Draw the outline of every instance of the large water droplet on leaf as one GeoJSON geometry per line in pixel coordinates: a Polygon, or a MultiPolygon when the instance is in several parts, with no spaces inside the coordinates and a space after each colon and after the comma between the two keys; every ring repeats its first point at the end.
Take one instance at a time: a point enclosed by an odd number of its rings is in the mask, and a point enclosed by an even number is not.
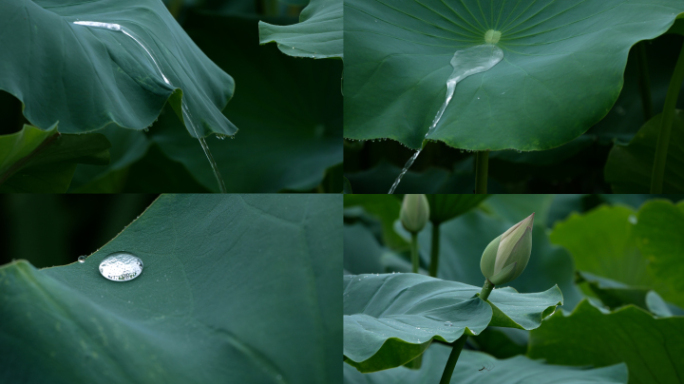
{"type": "Polygon", "coordinates": [[[102,276],[110,280],[120,282],[133,280],[140,275],[143,269],[143,263],[141,259],[130,253],[126,252],[118,252],[110,255],[100,263],[99,269],[102,276]]]}

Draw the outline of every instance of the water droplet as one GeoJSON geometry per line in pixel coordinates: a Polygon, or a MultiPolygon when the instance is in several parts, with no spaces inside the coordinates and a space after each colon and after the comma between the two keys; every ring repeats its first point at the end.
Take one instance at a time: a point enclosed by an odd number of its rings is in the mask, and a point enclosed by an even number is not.
{"type": "Polygon", "coordinates": [[[443,323],[445,324],[443,325],[450,327],[451,327],[453,326],[452,322],[448,321],[447,321],[443,323]]]}
{"type": "Polygon", "coordinates": [[[84,263],[86,260],[86,256],[79,256],[78,258],[78,262],[80,263],[84,263]]]}
{"type": "Polygon", "coordinates": [[[140,275],[143,269],[143,263],[141,259],[128,252],[118,252],[111,254],[100,263],[99,269],[102,276],[110,280],[119,282],[128,281],[134,279],[140,275]]]}
{"type": "Polygon", "coordinates": [[[225,139],[227,136],[228,135],[220,134],[217,133],[216,136],[217,139],[221,140],[225,140],[225,139]]]}

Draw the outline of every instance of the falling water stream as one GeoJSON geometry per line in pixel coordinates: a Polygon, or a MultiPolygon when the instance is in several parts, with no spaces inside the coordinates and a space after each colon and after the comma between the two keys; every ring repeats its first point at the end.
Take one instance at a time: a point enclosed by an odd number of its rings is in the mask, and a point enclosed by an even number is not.
{"type": "MultiPolygon", "coordinates": [[[[130,31],[118,24],[89,21],[75,21],[73,24],[96,28],[101,28],[113,31],[121,32],[128,37],[135,41],[146,53],[156,68],[165,83],[173,87],[173,85],[162,71],[157,61],[150,50],[130,31]]],[[[201,147],[209,161],[211,167],[218,184],[221,193],[227,193],[226,187],[217,165],[204,138],[200,136],[192,120],[192,116],[187,108],[186,103],[182,102],[181,107],[184,121],[192,130],[199,141],[201,147]]]]}
{"type": "MultiPolygon", "coordinates": [[[[447,88],[445,100],[438,111],[425,136],[425,138],[437,131],[437,126],[448,105],[453,97],[457,84],[464,79],[475,74],[487,71],[499,63],[503,58],[503,52],[500,48],[493,44],[482,44],[455,52],[450,62],[453,70],[446,83],[447,88]]],[[[393,194],[395,190],[408,170],[413,164],[422,150],[421,148],[412,155],[391,187],[388,193],[393,194]]]]}

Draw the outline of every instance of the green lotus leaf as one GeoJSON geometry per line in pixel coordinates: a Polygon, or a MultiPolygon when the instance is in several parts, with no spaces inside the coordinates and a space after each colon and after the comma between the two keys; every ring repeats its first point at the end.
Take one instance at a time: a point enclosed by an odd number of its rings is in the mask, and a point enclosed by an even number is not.
{"type": "MultiPolygon", "coordinates": [[[[617,364],[609,367],[594,369],[589,369],[556,365],[550,365],[521,356],[500,360],[481,352],[467,350],[463,350],[460,356],[452,376],[450,383],[488,384],[492,383],[503,384],[515,384],[524,383],[547,384],[565,383],[570,384],[591,384],[595,383],[614,384],[626,384],[628,379],[627,367],[623,364],[617,364]]],[[[367,374],[362,374],[351,366],[345,365],[344,370],[344,384],[431,384],[438,383],[441,377],[450,352],[450,348],[442,345],[433,345],[424,353],[422,366],[421,370],[412,370],[404,367],[367,374]]]]}
{"type": "Polygon", "coordinates": [[[362,224],[358,223],[357,224],[344,226],[344,257],[343,264],[345,272],[353,274],[374,273],[384,273],[385,269],[381,262],[381,257],[383,249],[370,231],[365,228],[362,224]]]}
{"type": "Polygon", "coordinates": [[[557,224],[550,236],[551,241],[566,248],[573,256],[577,270],[619,282],[633,288],[653,289],[666,300],[678,306],[684,306],[684,293],[681,289],[681,267],[677,251],[673,251],[681,241],[681,235],[676,228],[678,222],[684,222],[680,209],[670,203],[658,201],[651,201],[644,204],[638,212],[623,206],[602,206],[583,215],[573,214],[566,220],[557,224]],[[646,219],[645,223],[639,223],[643,211],[646,219]],[[653,245],[648,244],[653,238],[653,245]]]}
{"type": "Polygon", "coordinates": [[[369,214],[375,217],[380,221],[382,228],[383,241],[385,245],[391,248],[399,250],[408,250],[409,244],[407,241],[394,231],[394,223],[399,217],[401,206],[401,200],[393,196],[365,194],[352,194],[354,195],[344,196],[344,202],[345,208],[352,207],[361,207],[369,214]]]}
{"type": "MultiPolygon", "coordinates": [[[[328,168],[342,162],[342,118],[340,84],[341,62],[298,60],[280,54],[273,46],[261,47],[253,43],[257,38],[256,19],[199,14],[189,18],[186,25],[189,33],[206,54],[222,68],[233,74],[246,88],[242,89],[224,112],[234,122],[244,128],[234,139],[219,140],[211,139],[207,141],[224,179],[228,192],[277,192],[283,190],[311,190],[321,183],[328,168]],[[216,39],[216,36],[235,36],[227,40],[216,39]]],[[[150,128],[150,137],[169,158],[184,165],[205,188],[217,192],[217,184],[209,164],[198,143],[187,137],[173,114],[167,109],[160,118],[159,125],[150,128]]]]}
{"type": "MultiPolygon", "coordinates": [[[[565,307],[572,308],[581,300],[581,293],[574,284],[574,280],[572,258],[564,248],[551,245],[544,222],[553,198],[549,196],[531,195],[512,196],[508,195],[497,195],[491,197],[483,203],[483,210],[473,210],[440,226],[440,259],[437,277],[447,280],[458,281],[473,285],[480,285],[484,282],[480,266],[480,257],[490,241],[500,235],[531,212],[537,212],[533,234],[532,254],[525,270],[521,276],[509,284],[520,292],[537,292],[557,283],[563,293],[565,307]]],[[[424,263],[428,266],[431,249],[431,230],[425,230],[419,234],[420,253],[424,263]]]]}
{"type": "Polygon", "coordinates": [[[489,70],[471,76],[458,83],[453,98],[436,126],[426,139],[441,141],[452,147],[473,150],[515,149],[528,151],[554,148],[575,139],[606,115],[618,97],[622,86],[624,70],[630,48],[639,41],[654,38],[666,32],[684,9],[684,4],[676,0],[659,0],[640,2],[627,2],[620,0],[591,0],[575,2],[549,0],[494,2],[467,0],[454,3],[437,0],[412,1],[350,0],[344,2],[345,58],[345,137],[362,140],[390,138],[414,149],[420,149],[428,129],[445,99],[446,81],[453,69],[450,62],[456,51],[491,42],[503,51],[503,60],[489,70]]]}
{"type": "MultiPolygon", "coordinates": [[[[661,127],[661,113],[650,119],[626,146],[617,142],[610,152],[605,168],[605,178],[615,193],[649,193],[656,145],[661,127]]],[[[663,193],[680,193],[684,191],[684,111],[678,109],[675,114],[669,142],[663,187],[663,193]]]]}
{"type": "Polygon", "coordinates": [[[478,206],[483,201],[489,197],[487,194],[475,195],[438,194],[430,194],[425,196],[427,196],[430,207],[430,221],[434,224],[440,224],[455,218],[478,206]]]}
{"type": "MultiPolygon", "coordinates": [[[[116,193],[121,192],[127,180],[128,168],[145,156],[151,145],[150,141],[143,132],[110,126],[104,128],[98,132],[106,137],[111,144],[110,153],[110,162],[106,166],[90,165],[81,165],[77,166],[70,188],[70,192],[81,193],[116,193]]],[[[173,191],[169,189],[165,191],[173,191]]]]}
{"type": "Polygon", "coordinates": [[[34,126],[26,125],[19,132],[7,135],[0,135],[0,192],[22,193],[64,193],[68,188],[77,164],[107,164],[109,160],[109,150],[110,144],[106,137],[98,133],[84,134],[61,134],[57,132],[57,124],[46,130],[42,130],[34,126]]]}
{"type": "Polygon", "coordinates": [[[136,383],[149,382],[180,383],[232,381],[242,383],[339,383],[342,375],[339,356],[342,340],[339,274],[341,269],[342,245],[341,198],[337,196],[295,195],[165,195],[156,200],[143,214],[116,237],[82,262],[38,270],[22,259],[0,267],[0,356],[0,377],[7,383],[136,383]],[[108,254],[123,250],[134,253],[144,261],[144,269],[139,277],[127,282],[111,282],[100,275],[98,265],[108,254]]]}
{"type": "Polygon", "coordinates": [[[611,313],[603,313],[585,300],[568,317],[560,312],[546,320],[544,326],[531,332],[528,356],[532,358],[542,358],[551,364],[560,364],[574,366],[585,366],[604,367],[622,362],[626,363],[629,371],[629,382],[633,384],[662,383],[680,383],[684,373],[684,367],[681,363],[684,359],[684,317],[655,318],[643,310],[633,306],[628,306],[611,313]]]}
{"type": "Polygon", "coordinates": [[[632,235],[633,226],[637,219],[635,210],[624,206],[608,206],[604,205],[584,214],[573,213],[564,221],[557,223],[550,235],[550,239],[553,243],[563,246],[572,254],[577,270],[614,280],[630,286],[648,287],[654,281],[647,271],[647,263],[636,246],[636,242],[632,235]]]}
{"type": "Polygon", "coordinates": [[[279,49],[288,56],[315,58],[343,58],[343,13],[342,0],[311,0],[307,6],[303,9],[300,15],[300,23],[294,25],[282,26],[259,22],[259,43],[264,44],[272,42],[276,42],[279,49]]]}
{"type": "MultiPolygon", "coordinates": [[[[299,60],[282,55],[274,46],[261,47],[253,43],[257,38],[257,19],[242,18],[202,13],[190,13],[184,25],[189,34],[201,49],[224,70],[230,72],[244,86],[223,113],[244,129],[231,140],[206,139],[229,192],[276,192],[284,190],[308,191],[321,184],[328,169],[342,161],[342,120],[340,85],[341,63],[336,61],[319,61],[299,60]],[[217,39],[216,36],[232,36],[230,40],[217,39]]],[[[164,167],[180,171],[168,172],[167,185],[163,191],[186,192],[219,191],[211,166],[197,141],[189,136],[168,105],[161,113],[158,120],[146,133],[114,130],[105,134],[116,136],[110,139],[119,160],[108,168],[78,167],[79,184],[118,172],[142,159],[145,151],[156,146],[161,151],[160,161],[166,158],[166,166],[157,167],[163,173],[164,167]],[[192,185],[199,184],[198,188],[184,188],[181,182],[189,178],[192,185]]],[[[151,185],[146,185],[149,178],[135,179],[129,174],[124,190],[132,192],[150,191],[151,185]]]]}
{"type": "Polygon", "coordinates": [[[495,289],[486,303],[476,296],[482,288],[457,282],[441,280],[418,274],[401,273],[397,274],[363,275],[345,275],[344,280],[344,351],[345,361],[363,372],[372,372],[404,365],[419,356],[435,340],[451,343],[464,334],[473,335],[481,333],[488,325],[532,329],[540,325],[543,317],[553,311],[562,301],[562,295],[557,286],[541,293],[521,294],[511,288],[495,289]]]}
{"type": "Polygon", "coordinates": [[[673,316],[672,309],[677,307],[669,305],[654,291],[648,288],[632,287],[622,283],[585,272],[577,271],[576,283],[586,283],[593,294],[597,296],[603,304],[613,310],[630,304],[648,311],[657,316],[662,317],[673,316]]]}
{"type": "Polygon", "coordinates": [[[231,136],[238,130],[221,112],[233,93],[234,81],[202,53],[173,18],[160,0],[96,0],[84,2],[77,0],[17,0],[0,2],[0,40],[3,46],[0,56],[0,87],[23,101],[25,117],[33,124],[45,130],[59,121],[60,132],[77,133],[92,131],[111,125],[141,130],[153,123],[168,100],[178,115],[182,117],[191,136],[202,137],[214,132],[231,136]]]}
{"type": "Polygon", "coordinates": [[[521,330],[502,327],[489,327],[479,335],[471,338],[470,341],[476,345],[476,349],[491,355],[500,359],[512,357],[518,355],[524,355],[527,350],[527,346],[528,332],[521,330]]]}
{"type": "Polygon", "coordinates": [[[678,305],[684,307],[684,282],[682,278],[684,274],[684,263],[682,263],[682,252],[684,248],[684,238],[681,233],[684,226],[684,202],[675,205],[667,201],[650,201],[642,206],[638,214],[638,220],[634,228],[637,246],[648,262],[648,267],[658,283],[659,291],[665,299],[669,300],[678,305]]]}

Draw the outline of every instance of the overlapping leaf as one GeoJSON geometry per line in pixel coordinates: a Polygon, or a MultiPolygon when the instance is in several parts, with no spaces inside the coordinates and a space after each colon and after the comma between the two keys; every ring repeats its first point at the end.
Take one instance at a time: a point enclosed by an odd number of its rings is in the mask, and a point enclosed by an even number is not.
{"type": "Polygon", "coordinates": [[[543,317],[551,313],[562,301],[562,295],[557,286],[541,293],[521,294],[511,288],[497,289],[492,292],[487,303],[476,296],[482,288],[457,282],[446,281],[415,274],[386,274],[382,275],[347,275],[344,279],[344,359],[362,372],[372,372],[400,366],[419,356],[429,345],[433,339],[449,342],[453,342],[464,334],[472,335],[481,333],[488,325],[532,329],[540,325],[543,317]]]}
{"type": "Polygon", "coordinates": [[[637,212],[622,206],[603,206],[583,215],[571,215],[566,221],[559,223],[551,234],[551,241],[568,249],[573,256],[577,270],[613,280],[630,287],[656,291],[666,300],[680,306],[684,305],[684,296],[681,289],[681,266],[679,260],[681,253],[681,234],[675,225],[679,222],[684,222],[684,215],[678,207],[666,201],[649,201],[637,212]],[[642,213],[646,219],[645,223],[639,222],[642,213]]]}
{"type": "Polygon", "coordinates": [[[188,132],[194,137],[207,135],[212,132],[233,136],[237,129],[221,112],[233,93],[234,81],[202,53],[168,12],[162,2],[155,0],[96,0],[85,2],[74,0],[17,0],[0,2],[0,44],[4,47],[0,53],[0,87],[24,102],[24,115],[34,125],[46,129],[59,121],[59,131],[68,133],[93,131],[112,124],[140,130],[152,124],[168,100],[185,122],[188,132]],[[76,22],[107,23],[110,27],[81,25],[76,22]]]}
{"type": "Polygon", "coordinates": [[[543,358],[549,363],[576,366],[586,366],[603,367],[622,362],[627,364],[629,372],[629,382],[633,384],[659,383],[663,384],[680,383],[684,375],[684,367],[681,363],[684,359],[684,317],[655,318],[641,309],[632,306],[628,306],[606,315],[586,301],[582,301],[571,315],[567,316],[559,312],[546,321],[544,326],[531,332],[529,354],[530,358],[543,358]]]}
{"type": "MultiPolygon", "coordinates": [[[[536,212],[532,239],[533,239],[532,253],[528,264],[521,277],[511,282],[511,286],[522,292],[533,292],[542,290],[557,283],[563,292],[565,305],[571,309],[581,300],[581,294],[574,284],[572,259],[566,250],[550,244],[544,223],[553,199],[551,196],[531,195],[497,195],[486,200],[484,204],[490,215],[479,210],[469,212],[456,219],[441,225],[439,278],[475,285],[482,285],[482,275],[480,269],[480,256],[490,241],[500,235],[531,212],[536,212]]],[[[419,243],[424,263],[428,264],[431,247],[431,228],[420,233],[419,243]]]]}
{"type": "Polygon", "coordinates": [[[485,194],[471,195],[443,194],[429,194],[427,197],[430,207],[430,221],[434,224],[440,224],[455,218],[469,211],[477,206],[489,196],[485,194]]]}
{"type": "Polygon", "coordinates": [[[285,54],[296,57],[321,58],[343,58],[343,19],[342,0],[312,0],[300,14],[300,23],[294,25],[282,26],[259,22],[259,41],[261,45],[271,42],[276,42],[280,50],[285,54]]]}
{"type": "Polygon", "coordinates": [[[643,205],[638,214],[638,221],[634,227],[634,231],[637,241],[638,248],[649,262],[649,268],[659,283],[658,287],[662,291],[662,295],[680,306],[684,307],[684,282],[681,277],[684,276],[684,264],[681,259],[684,252],[684,236],[682,236],[682,228],[684,228],[684,201],[676,205],[666,201],[653,201],[643,205]]]}
{"type": "Polygon", "coordinates": [[[450,61],[456,51],[484,43],[487,30],[501,31],[501,38],[496,44],[504,51],[504,60],[490,70],[470,77],[458,84],[453,99],[429,139],[442,141],[453,147],[475,150],[512,148],[520,150],[550,149],[573,140],[606,115],[617,98],[622,86],[623,72],[630,47],[640,40],[651,39],[667,31],[684,7],[681,2],[674,0],[641,1],[597,0],[570,2],[539,0],[524,2],[492,2],[469,0],[454,3],[436,0],[384,1],[345,0],[344,14],[345,74],[345,138],[360,139],[392,138],[414,149],[420,148],[430,125],[445,97],[446,79],[452,71],[450,61]]]}
{"type": "MultiPolygon", "coordinates": [[[[627,145],[616,143],[612,149],[605,166],[605,180],[610,183],[614,193],[647,193],[650,189],[656,145],[661,128],[661,113],[648,121],[627,145]]],[[[664,193],[679,193],[684,192],[684,111],[677,110],[674,117],[668,149],[663,188],[664,193]]]]}
{"type": "Polygon", "coordinates": [[[657,316],[664,317],[673,315],[671,308],[656,292],[648,288],[634,287],[609,279],[600,277],[587,272],[583,272],[577,271],[577,283],[587,283],[591,292],[597,296],[601,301],[605,305],[611,309],[616,309],[626,305],[633,305],[648,311],[657,316]]]}
{"type": "Polygon", "coordinates": [[[288,195],[223,195],[164,195],[124,231],[82,263],[37,270],[25,261],[17,261],[0,268],[0,356],[0,377],[7,383],[45,383],[106,382],[110,383],[155,382],[173,383],[233,381],[243,383],[339,383],[342,374],[339,359],[342,337],[339,276],[342,256],[341,200],[339,196],[288,195]],[[129,282],[111,282],[100,275],[97,264],[110,253],[123,250],[131,252],[142,258],[145,266],[141,276],[129,282]]]}
{"type": "MultiPolygon", "coordinates": [[[[451,383],[487,384],[491,383],[504,384],[521,384],[525,383],[546,384],[564,383],[571,384],[591,384],[595,383],[614,384],[626,384],[628,377],[626,366],[622,364],[617,364],[606,368],[590,369],[544,364],[540,361],[535,361],[523,356],[518,356],[510,359],[500,360],[481,352],[465,350],[461,353],[450,382],[451,383]]],[[[402,367],[385,371],[367,374],[362,374],[350,366],[345,365],[344,372],[344,384],[433,384],[439,382],[450,351],[450,347],[439,345],[432,345],[423,356],[423,364],[420,370],[413,370],[402,367]]]]}
{"type": "Polygon", "coordinates": [[[84,134],[61,134],[57,132],[57,124],[46,130],[42,130],[34,126],[26,125],[17,133],[0,136],[0,192],[29,193],[65,192],[68,188],[77,163],[88,164],[107,164],[109,160],[109,150],[110,144],[105,136],[98,133],[84,134]]]}

